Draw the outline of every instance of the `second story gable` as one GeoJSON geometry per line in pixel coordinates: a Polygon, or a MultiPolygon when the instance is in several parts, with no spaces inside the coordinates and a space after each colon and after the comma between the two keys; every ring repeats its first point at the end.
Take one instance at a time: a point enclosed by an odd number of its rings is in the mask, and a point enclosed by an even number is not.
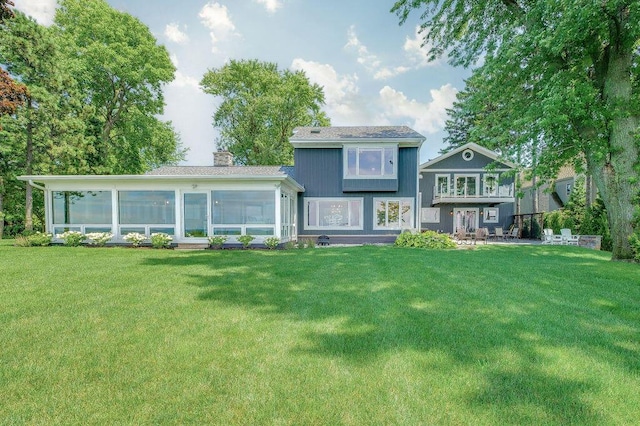
{"type": "Polygon", "coordinates": [[[415,181],[420,147],[425,137],[405,126],[359,126],[357,127],[297,127],[290,141],[294,148],[296,176],[307,176],[304,180],[309,181],[316,177],[321,181],[329,179],[333,184],[333,191],[348,192],[401,192],[404,180],[415,181]]]}
{"type": "Polygon", "coordinates": [[[472,142],[462,146],[425,163],[420,166],[421,181],[420,186],[424,201],[428,201],[430,205],[457,203],[496,203],[513,202],[515,198],[514,177],[509,173],[516,165],[500,159],[496,153],[472,142]]]}

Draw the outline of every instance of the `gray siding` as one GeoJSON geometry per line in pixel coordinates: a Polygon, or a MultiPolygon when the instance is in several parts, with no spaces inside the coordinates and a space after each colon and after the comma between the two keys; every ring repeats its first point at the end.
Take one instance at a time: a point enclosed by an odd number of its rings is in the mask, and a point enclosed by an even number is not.
{"type": "MultiPolygon", "coordinates": [[[[379,230],[373,230],[374,216],[373,198],[416,198],[416,185],[418,170],[418,148],[399,148],[398,157],[398,179],[389,181],[396,182],[397,190],[391,192],[387,186],[374,186],[379,180],[363,180],[362,184],[374,189],[351,190],[345,191],[343,187],[343,154],[341,148],[295,148],[294,153],[295,175],[296,181],[305,187],[305,192],[300,195],[298,202],[298,234],[302,236],[323,234],[330,235],[379,235],[396,234],[401,231],[379,230]],[[363,230],[304,230],[304,201],[306,197],[341,198],[363,198],[363,230]]],[[[417,199],[413,208],[418,210],[417,199]]]]}
{"type": "Polygon", "coordinates": [[[421,230],[433,230],[448,233],[453,232],[453,209],[469,207],[476,208],[482,213],[485,207],[497,207],[499,211],[498,223],[483,223],[484,215],[479,215],[479,227],[487,227],[491,232],[496,226],[507,227],[512,224],[515,207],[514,203],[491,204],[487,203],[469,204],[461,203],[432,205],[436,180],[436,174],[449,174],[451,183],[455,174],[471,173],[480,175],[481,183],[484,174],[500,174],[500,185],[512,184],[514,180],[512,176],[504,178],[502,171],[477,171],[491,165],[499,169],[511,169],[508,165],[501,163],[495,163],[493,159],[474,151],[474,157],[469,161],[464,161],[461,152],[436,163],[421,172],[421,177],[419,181],[419,188],[421,193],[422,207],[432,207],[440,209],[440,223],[421,223],[421,230]],[[441,170],[447,171],[430,171],[430,169],[441,170]]]}

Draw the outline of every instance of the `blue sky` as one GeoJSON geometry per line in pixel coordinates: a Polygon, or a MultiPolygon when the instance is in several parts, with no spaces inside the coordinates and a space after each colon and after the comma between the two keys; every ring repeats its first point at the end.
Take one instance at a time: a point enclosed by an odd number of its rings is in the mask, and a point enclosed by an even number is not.
{"type": "MultiPolygon", "coordinates": [[[[311,81],[324,87],[327,104],[324,109],[334,125],[408,125],[426,137],[421,154],[421,163],[433,158],[443,146],[445,109],[451,107],[456,93],[464,87],[464,79],[470,75],[470,70],[450,67],[444,59],[429,63],[417,32],[418,12],[400,27],[398,17],[389,12],[394,0],[323,0],[181,0],[107,0],[110,5],[135,16],[148,26],[160,43],[166,46],[177,69],[175,81],[165,87],[165,118],[172,121],[184,145],[190,149],[184,165],[211,165],[217,134],[211,123],[213,114],[220,100],[202,92],[198,84],[207,69],[222,67],[229,59],[256,59],[278,63],[279,68],[303,69],[311,81]]],[[[54,0],[16,0],[16,7],[46,25],[51,24],[56,4],[54,0]]]]}

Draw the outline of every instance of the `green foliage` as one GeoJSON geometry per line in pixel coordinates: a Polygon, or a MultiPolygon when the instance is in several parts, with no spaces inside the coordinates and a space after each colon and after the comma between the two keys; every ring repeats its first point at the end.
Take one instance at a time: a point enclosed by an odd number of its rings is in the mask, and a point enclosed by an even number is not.
{"type": "Polygon", "coordinates": [[[242,235],[238,237],[237,238],[237,239],[242,245],[245,249],[249,247],[251,243],[255,238],[254,236],[248,235],[242,235]]]}
{"type": "Polygon", "coordinates": [[[306,248],[311,249],[315,248],[316,246],[316,240],[312,238],[307,238],[305,242],[306,242],[306,248]]]}
{"type": "Polygon", "coordinates": [[[98,232],[94,233],[87,233],[85,238],[89,239],[88,244],[97,246],[102,247],[113,238],[113,234],[110,232],[98,232]]]}
{"type": "Polygon", "coordinates": [[[221,248],[224,244],[227,241],[228,237],[224,235],[217,235],[213,236],[210,236],[208,239],[210,245],[215,248],[221,248]]]}
{"type": "Polygon", "coordinates": [[[290,250],[296,248],[296,243],[295,241],[289,240],[284,245],[284,249],[286,250],[290,250]]]}
{"type": "Polygon", "coordinates": [[[150,237],[150,241],[153,248],[157,249],[170,248],[173,238],[169,235],[165,233],[152,233],[150,237]]]}
{"type": "Polygon", "coordinates": [[[581,223],[580,233],[584,235],[601,235],[601,249],[607,251],[611,251],[613,247],[609,223],[605,206],[601,198],[597,198],[590,208],[586,209],[583,222],[581,223]]]}
{"type": "Polygon", "coordinates": [[[274,237],[269,237],[264,240],[264,243],[266,247],[273,250],[273,249],[277,248],[280,243],[280,239],[278,237],[272,236],[274,237]]]}
{"type": "Polygon", "coordinates": [[[640,231],[636,231],[629,237],[629,241],[633,251],[635,261],[640,262],[640,231]]]}
{"type": "Polygon", "coordinates": [[[288,141],[294,128],[300,126],[329,126],[329,120],[321,109],[325,102],[323,88],[316,84],[311,84],[303,71],[279,70],[277,64],[252,60],[232,60],[220,68],[207,70],[200,84],[206,93],[222,98],[222,102],[214,114],[214,126],[220,130],[220,137],[217,143],[219,149],[231,152],[236,162],[245,165],[270,165],[293,164],[293,150],[288,141]]]}
{"type": "Polygon", "coordinates": [[[296,247],[299,249],[304,249],[306,246],[306,240],[301,238],[298,238],[297,242],[296,240],[296,247]]]}
{"type": "Polygon", "coordinates": [[[143,242],[147,240],[147,236],[136,232],[126,234],[123,238],[124,240],[132,244],[133,247],[139,247],[143,242]]]}
{"type": "MultiPolygon", "coordinates": [[[[640,161],[634,134],[640,126],[640,93],[637,42],[640,38],[640,8],[636,2],[624,1],[576,3],[568,0],[555,1],[552,6],[547,0],[519,1],[488,0],[480,2],[425,0],[398,0],[392,9],[404,23],[414,10],[421,10],[423,42],[432,60],[446,54],[452,63],[469,66],[482,57],[484,63],[476,68],[455,105],[448,126],[451,143],[475,142],[497,151],[521,165],[535,168],[536,176],[552,180],[562,165],[571,164],[579,171],[586,168],[594,180],[608,210],[614,245],[611,258],[624,259],[631,255],[627,240],[632,231],[630,212],[633,206],[629,196],[639,180],[637,165],[640,161]]],[[[574,227],[580,227],[580,216],[570,215],[574,227]]]]}
{"type": "Polygon", "coordinates": [[[50,246],[53,238],[53,234],[47,233],[36,232],[32,234],[25,237],[27,241],[29,246],[50,246]]]}
{"type": "Polygon", "coordinates": [[[67,231],[63,233],[56,235],[56,238],[63,241],[64,245],[72,247],[76,247],[80,245],[85,241],[86,237],[85,235],[78,231],[67,231]]]}
{"type": "Polygon", "coordinates": [[[446,249],[455,248],[456,244],[448,234],[438,233],[434,231],[427,230],[420,233],[407,231],[405,231],[396,238],[395,245],[401,247],[409,247],[435,249],[446,249]]]}

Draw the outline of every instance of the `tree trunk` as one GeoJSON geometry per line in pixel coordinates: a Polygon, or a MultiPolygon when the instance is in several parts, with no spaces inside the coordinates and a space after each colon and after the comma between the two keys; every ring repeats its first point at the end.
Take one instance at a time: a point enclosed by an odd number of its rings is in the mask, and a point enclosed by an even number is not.
{"type": "MultiPolygon", "coordinates": [[[[31,175],[33,170],[33,123],[32,118],[33,114],[32,107],[32,101],[30,97],[27,100],[27,117],[26,140],[26,153],[25,174],[31,175]]],[[[32,214],[33,208],[33,194],[31,185],[27,182],[26,186],[25,205],[25,231],[33,231],[33,226],[32,214]]]]}
{"type": "Polygon", "coordinates": [[[609,148],[609,157],[595,166],[595,170],[591,171],[607,210],[613,244],[612,260],[629,260],[634,257],[629,242],[629,238],[633,231],[632,222],[634,208],[632,201],[635,192],[632,183],[637,175],[634,169],[634,165],[638,160],[638,149],[633,136],[640,123],[639,117],[627,111],[632,102],[633,87],[630,75],[633,55],[611,48],[609,64],[605,79],[604,96],[609,111],[615,111],[609,125],[610,131],[608,136],[609,148]]]}

